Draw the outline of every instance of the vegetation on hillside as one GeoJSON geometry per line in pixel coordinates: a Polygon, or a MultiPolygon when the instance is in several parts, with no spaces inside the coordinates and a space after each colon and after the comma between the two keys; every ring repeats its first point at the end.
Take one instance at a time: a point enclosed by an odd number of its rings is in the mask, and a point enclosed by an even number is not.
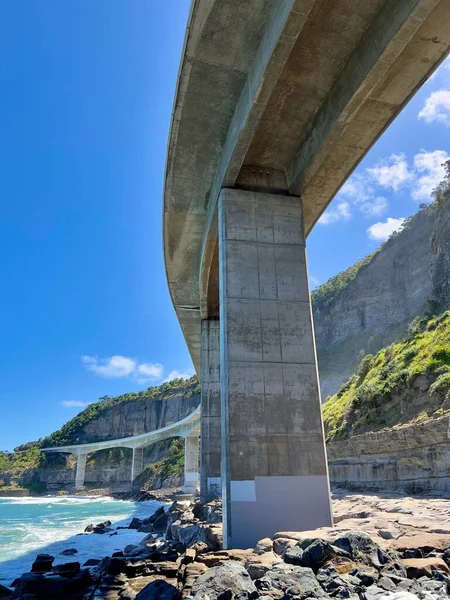
{"type": "Polygon", "coordinates": [[[328,440],[344,438],[352,434],[443,414],[450,409],[450,310],[441,315],[430,319],[416,317],[410,326],[408,337],[402,342],[390,345],[374,355],[368,354],[361,361],[357,371],[323,406],[324,422],[328,440]]]}
{"type": "Polygon", "coordinates": [[[146,467],[143,472],[134,482],[134,486],[143,489],[155,489],[155,487],[162,484],[162,482],[173,475],[182,474],[184,470],[184,439],[180,438],[176,438],[171,441],[169,451],[167,457],[146,467]]]}

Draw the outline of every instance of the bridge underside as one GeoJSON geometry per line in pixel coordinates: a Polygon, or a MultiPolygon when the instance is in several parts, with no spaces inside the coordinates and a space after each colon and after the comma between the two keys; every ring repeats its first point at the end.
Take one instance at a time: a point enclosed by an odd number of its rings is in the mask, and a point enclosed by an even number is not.
{"type": "Polygon", "coordinates": [[[445,57],[450,47],[450,1],[444,0],[193,0],[180,71],[169,142],[164,201],[164,250],[170,292],[192,359],[202,380],[202,497],[206,499],[222,485],[225,547],[247,547],[280,529],[305,529],[331,524],[328,481],[305,253],[305,237],[360,160],[409,99],[445,57]]]}

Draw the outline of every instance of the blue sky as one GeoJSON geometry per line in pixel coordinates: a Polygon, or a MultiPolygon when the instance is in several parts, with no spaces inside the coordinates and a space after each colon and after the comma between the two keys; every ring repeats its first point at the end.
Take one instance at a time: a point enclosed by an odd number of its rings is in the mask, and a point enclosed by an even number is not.
{"type": "MultiPolygon", "coordinates": [[[[0,97],[1,156],[0,283],[0,396],[1,418],[0,449],[7,449],[50,433],[98,397],[142,389],[177,374],[190,374],[192,367],[169,297],[163,264],[161,231],[162,191],[166,146],[175,84],[189,6],[188,0],[143,1],[109,0],[66,2],[20,0],[1,4],[0,73],[3,85],[0,97]]],[[[362,163],[346,188],[342,190],[309,238],[308,252],[312,282],[322,282],[374,249],[400,220],[415,212],[440,176],[440,163],[450,151],[450,70],[444,64],[437,75],[420,91],[362,163]]]]}

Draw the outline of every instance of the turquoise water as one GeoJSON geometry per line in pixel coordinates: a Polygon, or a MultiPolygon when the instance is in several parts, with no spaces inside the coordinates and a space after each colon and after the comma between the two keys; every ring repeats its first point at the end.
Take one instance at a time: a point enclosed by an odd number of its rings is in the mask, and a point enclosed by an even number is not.
{"type": "Polygon", "coordinates": [[[110,498],[66,497],[48,498],[0,498],[0,584],[9,585],[14,578],[29,570],[36,555],[41,552],[51,553],[55,558],[55,564],[77,559],[82,564],[89,558],[101,558],[131,543],[138,543],[145,535],[132,530],[119,530],[116,535],[80,534],[88,524],[111,520],[114,526],[127,525],[133,516],[144,518],[150,516],[161,504],[155,501],[139,503],[114,500],[110,498]],[[79,551],[73,558],[59,554],[67,548],[75,548],[79,551]]]}

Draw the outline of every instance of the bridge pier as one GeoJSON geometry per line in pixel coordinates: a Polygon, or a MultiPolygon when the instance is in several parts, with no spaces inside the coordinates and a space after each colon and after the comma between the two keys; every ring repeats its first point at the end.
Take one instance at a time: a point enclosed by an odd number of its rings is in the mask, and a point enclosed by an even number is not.
{"type": "Polygon", "coordinates": [[[77,456],[76,474],[75,479],[75,489],[82,489],[84,488],[87,453],[78,453],[77,456]]]}
{"type": "Polygon", "coordinates": [[[202,321],[201,342],[201,429],[200,446],[201,450],[200,471],[200,502],[206,502],[221,495],[221,481],[220,477],[221,461],[221,430],[220,407],[220,355],[219,342],[220,324],[218,319],[206,319],[202,321]]]}
{"type": "Polygon", "coordinates": [[[133,482],[135,478],[141,474],[143,470],[143,458],[144,448],[142,447],[140,448],[133,448],[132,464],[131,477],[131,482],[133,482]]]}
{"type": "Polygon", "coordinates": [[[189,494],[193,494],[197,491],[199,476],[198,469],[199,471],[199,436],[198,432],[195,432],[185,437],[185,457],[184,480],[183,492],[189,494]]]}
{"type": "Polygon", "coordinates": [[[316,357],[307,274],[301,198],[222,188],[218,207],[219,233],[220,321],[222,441],[222,487],[224,518],[224,548],[250,548],[259,540],[281,530],[301,531],[331,525],[332,519],[316,357]]]}

